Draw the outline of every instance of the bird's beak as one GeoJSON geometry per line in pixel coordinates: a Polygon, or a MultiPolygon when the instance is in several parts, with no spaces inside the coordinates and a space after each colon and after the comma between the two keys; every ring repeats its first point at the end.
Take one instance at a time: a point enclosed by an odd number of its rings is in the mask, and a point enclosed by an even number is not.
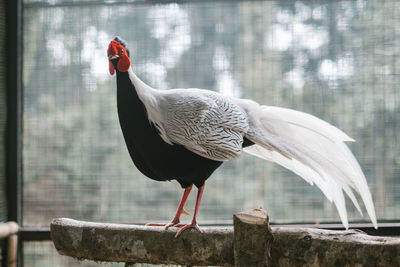
{"type": "Polygon", "coordinates": [[[110,61],[117,59],[119,59],[120,56],[118,55],[114,55],[110,54],[108,57],[110,61]]]}

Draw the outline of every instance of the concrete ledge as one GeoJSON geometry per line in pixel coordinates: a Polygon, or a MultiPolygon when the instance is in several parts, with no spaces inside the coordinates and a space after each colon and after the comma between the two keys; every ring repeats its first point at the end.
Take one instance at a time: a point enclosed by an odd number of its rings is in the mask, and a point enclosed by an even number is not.
{"type": "MultiPolygon", "coordinates": [[[[59,253],[79,259],[85,259],[99,261],[136,263],[175,264],[190,266],[197,265],[227,266],[234,265],[234,229],[230,227],[203,227],[204,233],[200,233],[193,231],[184,232],[178,239],[174,238],[177,228],[165,230],[161,227],[149,227],[134,225],[82,222],[70,219],[61,218],[53,220],[51,227],[51,235],[54,243],[59,253]]],[[[296,228],[272,227],[273,239],[270,252],[270,266],[400,266],[400,238],[370,236],[358,230],[338,231],[304,228],[296,228]]],[[[250,235],[243,238],[252,238],[250,235]]]]}

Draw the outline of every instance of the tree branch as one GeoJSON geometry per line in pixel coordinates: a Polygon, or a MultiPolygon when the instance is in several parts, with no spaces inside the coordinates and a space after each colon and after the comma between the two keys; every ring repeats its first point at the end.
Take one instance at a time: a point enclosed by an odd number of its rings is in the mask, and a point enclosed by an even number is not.
{"type": "MultiPolygon", "coordinates": [[[[174,238],[177,228],[165,230],[161,227],[149,227],[133,225],[86,222],[62,218],[53,220],[51,227],[51,235],[54,243],[59,253],[79,259],[85,259],[99,261],[191,265],[210,265],[219,266],[234,265],[234,231],[232,227],[202,227],[203,233],[187,230],[179,238],[174,238]]],[[[273,227],[272,232],[274,238],[271,248],[271,266],[356,266],[400,266],[400,238],[370,236],[358,230],[337,231],[303,228],[295,228],[273,227]]]]}

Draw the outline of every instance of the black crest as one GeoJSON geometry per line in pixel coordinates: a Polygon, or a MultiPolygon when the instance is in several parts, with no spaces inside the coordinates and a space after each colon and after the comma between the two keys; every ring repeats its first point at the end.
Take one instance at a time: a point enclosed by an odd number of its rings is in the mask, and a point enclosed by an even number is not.
{"type": "Polygon", "coordinates": [[[128,54],[129,57],[130,53],[130,52],[128,48],[127,49],[127,45],[126,41],[122,40],[119,36],[117,36],[113,39],[116,41],[122,45],[123,45],[126,50],[128,54]]]}

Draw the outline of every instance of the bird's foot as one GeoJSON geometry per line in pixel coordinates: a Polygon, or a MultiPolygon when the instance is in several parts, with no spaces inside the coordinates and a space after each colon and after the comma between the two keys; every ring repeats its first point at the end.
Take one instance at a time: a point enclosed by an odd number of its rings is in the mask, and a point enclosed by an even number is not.
{"type": "Polygon", "coordinates": [[[186,224],[180,224],[178,223],[180,222],[176,223],[170,222],[172,223],[148,223],[144,225],[147,226],[152,226],[165,227],[165,229],[169,229],[168,228],[173,226],[176,227],[181,227],[185,225],[186,224]]]}
{"type": "Polygon", "coordinates": [[[185,224],[180,224],[178,220],[177,222],[172,221],[171,223],[148,223],[144,225],[146,226],[150,226],[165,227],[165,231],[166,230],[171,227],[180,227],[178,228],[185,226],[185,224]]]}
{"type": "Polygon", "coordinates": [[[179,221],[177,222],[172,221],[172,222],[165,225],[165,230],[166,230],[171,227],[180,227],[178,228],[185,226],[185,224],[180,224],[179,221]]]}
{"type": "Polygon", "coordinates": [[[179,217],[175,216],[173,220],[170,223],[166,224],[164,229],[166,230],[170,227],[176,226],[174,227],[180,227],[184,226],[184,224],[180,224],[179,225],[180,221],[179,217]]]}
{"type": "Polygon", "coordinates": [[[146,223],[145,226],[164,226],[167,224],[163,223],[146,223]]]}
{"type": "Polygon", "coordinates": [[[166,231],[169,227],[182,227],[186,225],[178,223],[180,222],[179,216],[180,218],[180,214],[184,214],[190,216],[191,216],[191,214],[185,210],[183,208],[182,211],[177,214],[173,220],[169,223],[168,224],[164,223],[148,223],[144,226],[164,226],[166,231]]]}
{"type": "Polygon", "coordinates": [[[181,229],[176,233],[175,238],[176,238],[184,231],[188,229],[193,228],[197,231],[201,233],[202,232],[198,225],[196,221],[194,221],[190,224],[183,225],[181,229]]]}

